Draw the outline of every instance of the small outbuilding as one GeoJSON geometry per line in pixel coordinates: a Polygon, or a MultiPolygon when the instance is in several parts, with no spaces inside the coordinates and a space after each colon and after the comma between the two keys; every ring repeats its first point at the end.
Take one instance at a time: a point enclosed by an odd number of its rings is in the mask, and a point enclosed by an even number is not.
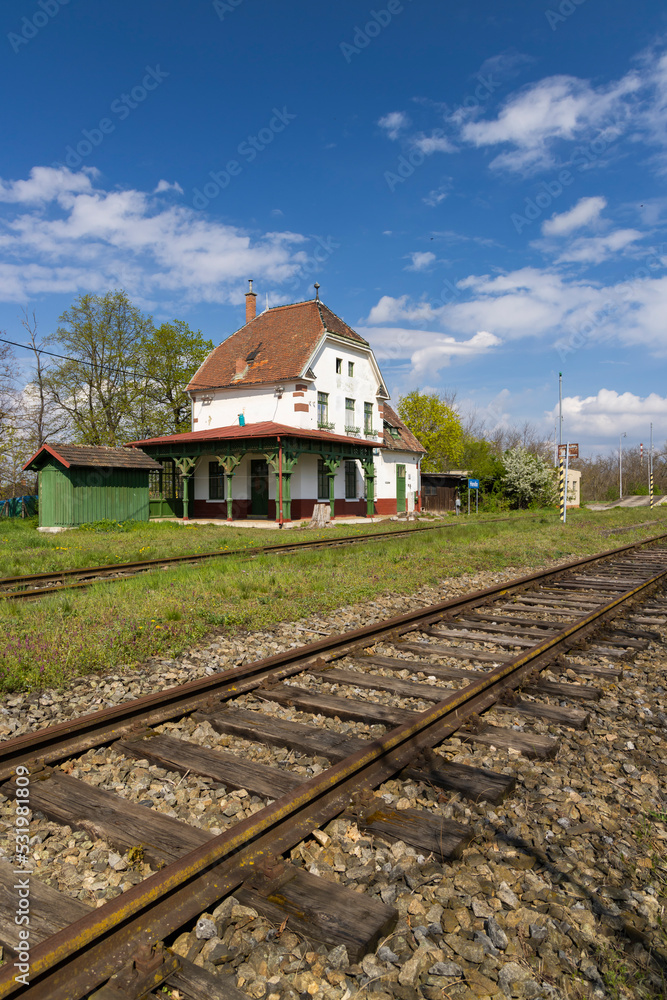
{"type": "Polygon", "coordinates": [[[467,483],[470,473],[464,470],[455,470],[445,473],[438,473],[422,472],[421,476],[422,486],[422,510],[432,513],[452,512],[456,510],[456,500],[458,495],[459,499],[467,487],[467,483]]]}
{"type": "Polygon", "coordinates": [[[39,472],[39,525],[45,528],[70,527],[103,519],[149,521],[149,472],[161,471],[160,464],[139,449],[63,444],[46,444],[25,464],[24,469],[39,472]]]}
{"type": "Polygon", "coordinates": [[[572,469],[568,469],[567,484],[567,507],[580,508],[581,483],[581,471],[572,469]]]}

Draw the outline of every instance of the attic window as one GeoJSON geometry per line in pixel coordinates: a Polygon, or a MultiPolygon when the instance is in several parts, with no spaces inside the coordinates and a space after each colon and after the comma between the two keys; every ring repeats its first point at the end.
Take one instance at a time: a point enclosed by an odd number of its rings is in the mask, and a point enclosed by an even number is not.
{"type": "Polygon", "coordinates": [[[260,344],[246,356],[245,360],[249,363],[255,360],[259,352],[262,345],[260,341],[260,344]]]}
{"type": "Polygon", "coordinates": [[[394,439],[399,439],[399,429],[390,425],[385,421],[384,424],[384,428],[389,432],[390,436],[394,439]]]}

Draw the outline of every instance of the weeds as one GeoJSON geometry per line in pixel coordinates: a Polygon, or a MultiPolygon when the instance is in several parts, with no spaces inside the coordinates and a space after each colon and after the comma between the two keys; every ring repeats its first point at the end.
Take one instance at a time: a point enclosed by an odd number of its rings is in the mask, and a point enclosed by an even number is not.
{"type": "MultiPolygon", "coordinates": [[[[600,527],[640,521],[637,510],[614,515],[571,512],[565,527],[552,515],[529,520],[519,518],[483,525],[472,521],[448,530],[421,533],[343,549],[298,551],[278,559],[275,555],[207,561],[108,583],[24,605],[0,601],[0,691],[29,690],[46,686],[63,686],[75,677],[98,671],[120,670],[156,656],[172,657],[221,630],[262,628],[369,599],[384,593],[410,593],[425,582],[439,588],[443,580],[484,570],[499,571],[511,567],[520,570],[600,550],[600,527]]],[[[222,540],[231,547],[250,547],[258,542],[297,541],[299,532],[271,533],[243,529],[195,528],[187,532],[178,525],[147,524],[127,532],[70,532],[66,537],[68,550],[62,553],[52,537],[44,548],[44,536],[20,526],[8,548],[49,556],[81,559],[81,564],[130,560],[142,547],[153,546],[151,555],[220,548],[222,540]]],[[[4,524],[0,543],[13,535],[4,524]]],[[[322,536],[332,538],[332,528],[322,536]]],[[[660,520],[655,533],[666,523],[660,520]]]]}

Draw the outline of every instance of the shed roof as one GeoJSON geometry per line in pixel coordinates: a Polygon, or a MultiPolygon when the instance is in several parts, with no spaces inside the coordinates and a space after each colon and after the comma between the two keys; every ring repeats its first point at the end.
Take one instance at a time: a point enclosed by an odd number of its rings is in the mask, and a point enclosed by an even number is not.
{"type": "Polygon", "coordinates": [[[41,468],[52,457],[66,468],[75,467],[96,467],[159,470],[162,466],[141,450],[132,448],[62,444],[45,444],[39,450],[24,466],[24,470],[41,468]]]}
{"type": "Polygon", "coordinates": [[[426,452],[422,445],[402,421],[393,409],[385,402],[382,409],[384,427],[382,447],[394,451],[405,451],[425,454],[426,452]],[[399,433],[395,435],[390,432],[392,428],[399,433]]]}
{"type": "Polygon", "coordinates": [[[348,340],[360,347],[369,348],[368,343],[320,300],[316,299],[268,309],[231,335],[210,353],[187,387],[192,392],[237,386],[257,385],[303,378],[307,364],[323,335],[328,332],[348,340]]]}

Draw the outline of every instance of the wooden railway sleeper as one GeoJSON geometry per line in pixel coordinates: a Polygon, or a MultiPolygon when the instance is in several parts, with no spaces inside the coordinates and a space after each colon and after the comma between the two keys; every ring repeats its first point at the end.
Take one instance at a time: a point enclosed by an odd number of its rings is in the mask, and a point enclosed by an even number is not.
{"type": "Polygon", "coordinates": [[[90,996],[88,1000],[144,1000],[170,977],[181,969],[181,964],[177,956],[165,948],[161,941],[150,945],[144,942],[139,945],[133,958],[108,980],[106,984],[90,996]]]}

